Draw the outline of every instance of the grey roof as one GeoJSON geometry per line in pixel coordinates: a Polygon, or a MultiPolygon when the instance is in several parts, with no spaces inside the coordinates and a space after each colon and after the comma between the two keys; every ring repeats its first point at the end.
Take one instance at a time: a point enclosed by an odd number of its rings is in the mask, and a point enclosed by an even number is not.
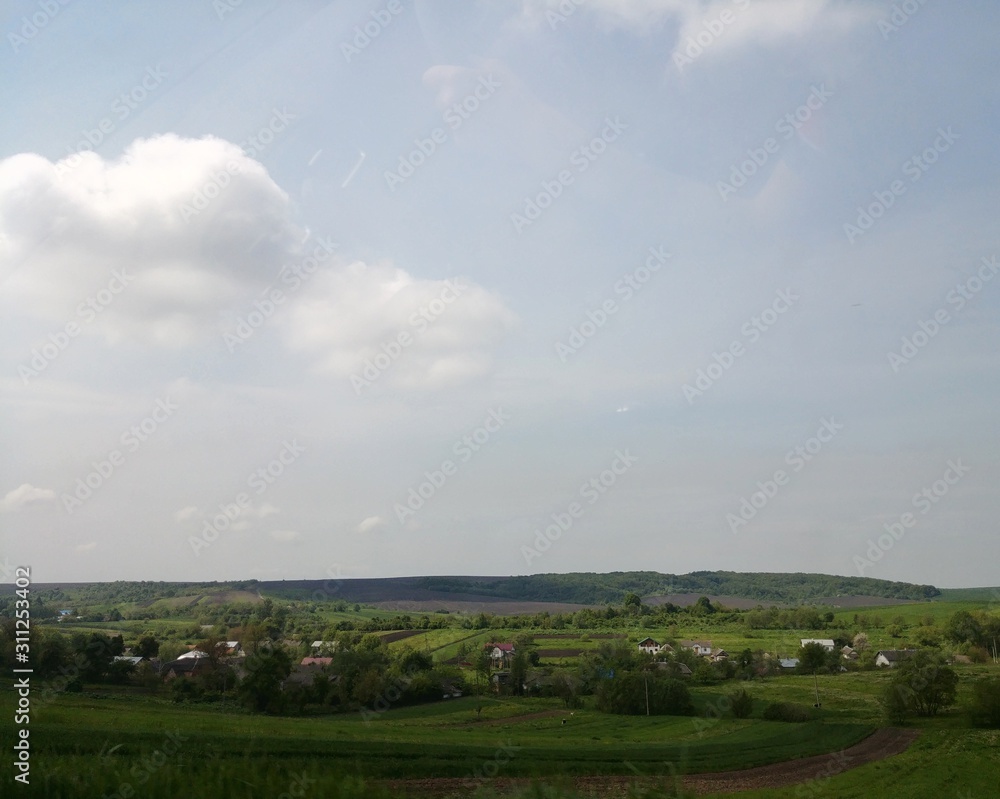
{"type": "Polygon", "coordinates": [[[880,655],[886,660],[890,662],[895,662],[909,657],[916,653],[917,650],[913,649],[906,649],[902,650],[892,649],[887,650],[880,650],[877,654],[876,658],[880,655]]]}

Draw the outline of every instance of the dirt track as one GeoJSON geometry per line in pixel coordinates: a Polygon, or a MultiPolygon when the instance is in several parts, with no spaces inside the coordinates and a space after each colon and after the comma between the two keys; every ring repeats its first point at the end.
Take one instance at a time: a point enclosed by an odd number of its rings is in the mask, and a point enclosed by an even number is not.
{"type": "MultiPolygon", "coordinates": [[[[901,753],[907,749],[920,734],[918,730],[894,728],[882,728],[852,747],[835,753],[792,760],[744,770],[690,775],[682,778],[684,787],[699,794],[779,788],[812,781],[822,784],[827,779],[848,770],[901,753]]],[[[521,779],[474,780],[458,778],[432,778],[424,779],[387,781],[386,786],[406,789],[408,795],[432,797],[462,797],[489,781],[498,792],[526,787],[530,781],[521,779]]],[[[572,784],[581,793],[602,797],[626,797],[630,787],[638,784],[652,787],[657,781],[641,778],[618,776],[596,776],[576,778],[572,784]]]]}
{"type": "Polygon", "coordinates": [[[685,786],[699,793],[704,793],[785,787],[812,780],[821,781],[851,769],[898,754],[906,750],[919,735],[919,730],[893,728],[882,728],[852,747],[830,754],[792,760],[744,770],[693,775],[684,778],[685,786]]]}

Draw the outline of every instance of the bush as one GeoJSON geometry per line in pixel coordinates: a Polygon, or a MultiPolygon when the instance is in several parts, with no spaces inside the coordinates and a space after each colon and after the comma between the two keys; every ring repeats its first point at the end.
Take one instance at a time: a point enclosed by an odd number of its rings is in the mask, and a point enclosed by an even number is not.
{"type": "Polygon", "coordinates": [[[648,684],[648,702],[649,712],[653,715],[690,715],[693,711],[693,705],[688,687],[679,680],[665,677],[657,674],[646,674],[634,672],[624,672],[613,678],[602,681],[597,691],[597,707],[602,712],[630,715],[643,715],[647,712],[646,691],[648,684]]]}
{"type": "Polygon", "coordinates": [[[740,689],[729,695],[731,711],[736,719],[744,719],[749,717],[752,711],[753,705],[753,697],[744,689],[740,689]]]}
{"type": "Polygon", "coordinates": [[[910,717],[912,710],[904,691],[899,690],[897,685],[891,683],[883,689],[880,701],[885,718],[888,723],[897,725],[905,723],[910,717]]]}
{"type": "Polygon", "coordinates": [[[994,728],[1000,728],[1000,678],[993,678],[977,680],[973,685],[973,702],[971,710],[971,717],[974,724],[978,726],[994,728]]]}
{"type": "Polygon", "coordinates": [[[776,702],[768,705],[763,711],[762,718],[766,720],[799,723],[810,721],[814,716],[808,707],[787,702],[776,702]]]}
{"type": "Polygon", "coordinates": [[[888,718],[901,721],[911,715],[931,717],[954,704],[957,696],[958,675],[948,666],[940,655],[921,651],[900,663],[893,671],[890,681],[882,696],[882,706],[888,718]]]}

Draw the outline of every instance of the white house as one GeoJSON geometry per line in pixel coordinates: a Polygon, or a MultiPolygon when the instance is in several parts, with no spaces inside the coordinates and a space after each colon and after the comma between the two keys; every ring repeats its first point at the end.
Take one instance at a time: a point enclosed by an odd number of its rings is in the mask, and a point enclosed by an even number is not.
{"type": "Polygon", "coordinates": [[[680,641],[680,647],[693,650],[698,656],[708,656],[712,654],[712,646],[711,641],[680,641]]]}
{"type": "Polygon", "coordinates": [[[878,667],[884,667],[893,668],[901,661],[913,656],[917,650],[909,649],[904,650],[881,650],[876,654],[875,665],[878,667]]]}
{"type": "Polygon", "coordinates": [[[486,647],[492,662],[493,668],[499,669],[508,668],[515,653],[515,646],[511,643],[490,643],[486,647]]]}
{"type": "Polygon", "coordinates": [[[647,654],[654,655],[659,653],[661,649],[661,645],[649,636],[638,643],[638,648],[647,654]]]}

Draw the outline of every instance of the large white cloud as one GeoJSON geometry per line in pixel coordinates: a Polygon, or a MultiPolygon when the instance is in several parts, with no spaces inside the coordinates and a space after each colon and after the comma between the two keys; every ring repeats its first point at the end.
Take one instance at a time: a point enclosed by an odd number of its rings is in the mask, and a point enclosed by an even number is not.
{"type": "Polygon", "coordinates": [[[18,155],[0,162],[0,259],[5,278],[4,296],[53,321],[78,324],[85,332],[99,332],[111,343],[127,339],[167,346],[187,346],[209,331],[216,333],[219,311],[234,304],[249,284],[265,282],[305,237],[289,220],[288,198],[260,165],[231,143],[211,137],[195,140],[165,135],[133,142],[119,160],[107,161],[91,151],[74,155],[54,164],[33,153],[18,155]]]}
{"type": "Polygon", "coordinates": [[[54,164],[37,155],[22,154],[0,162],[0,267],[6,277],[1,296],[13,311],[41,317],[59,331],[72,322],[82,335],[98,334],[111,346],[124,342],[178,348],[221,338],[254,308],[252,303],[271,287],[284,291],[284,299],[273,319],[288,346],[315,358],[317,370],[348,377],[382,352],[382,344],[408,330],[415,338],[386,384],[421,386],[448,385],[489,370],[491,349],[513,317],[500,300],[481,287],[459,281],[419,279],[388,264],[337,264],[329,237],[313,240],[292,221],[289,198],[262,167],[236,145],[218,138],[186,139],[170,134],[135,141],[118,160],[105,160],[93,152],[74,155],[54,164]]]}

